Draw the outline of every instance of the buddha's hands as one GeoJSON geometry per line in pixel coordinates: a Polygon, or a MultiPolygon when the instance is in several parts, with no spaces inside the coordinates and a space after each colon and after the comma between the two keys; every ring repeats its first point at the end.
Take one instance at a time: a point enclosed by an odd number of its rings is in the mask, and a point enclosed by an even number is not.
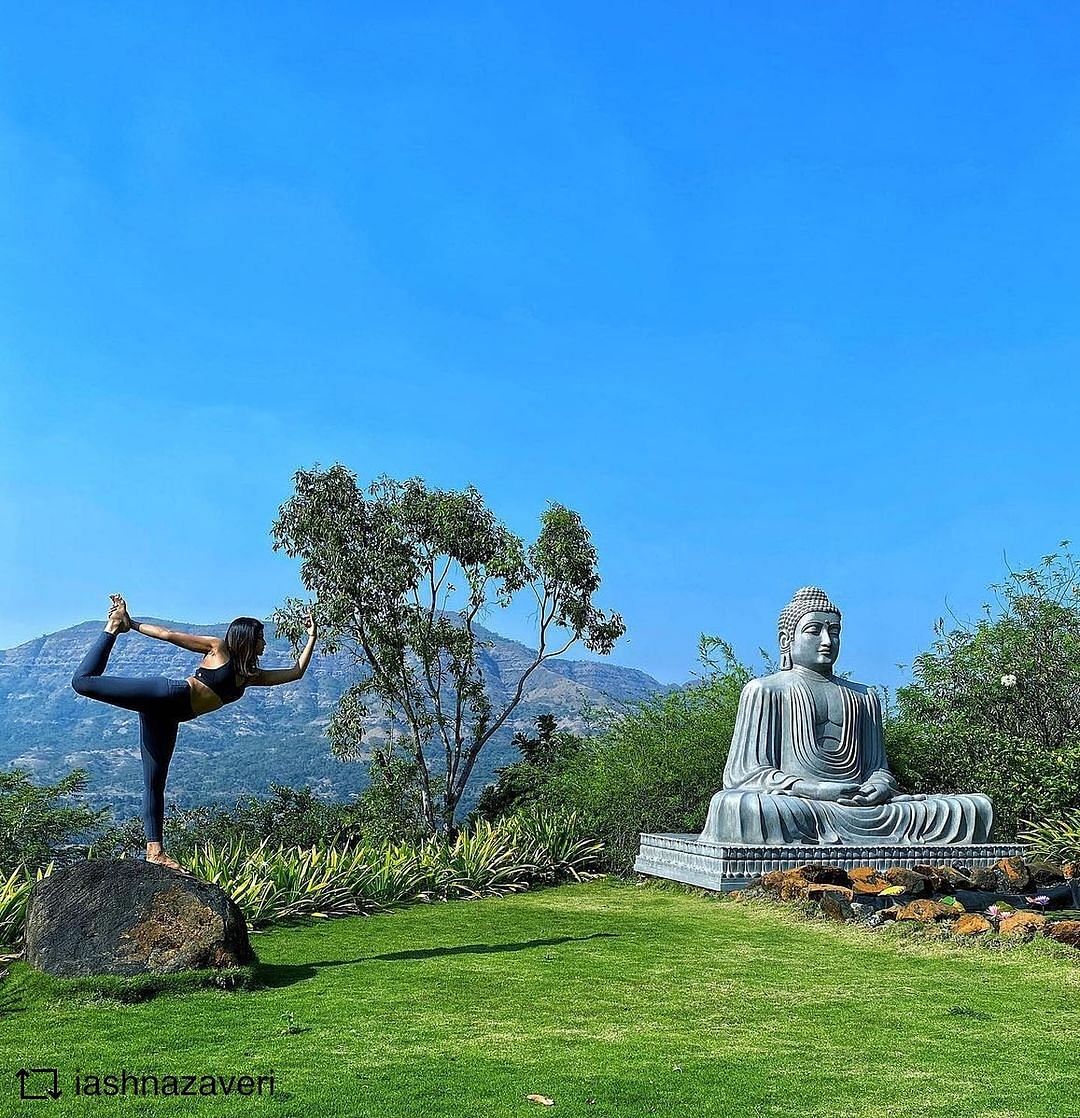
{"type": "Polygon", "coordinates": [[[862,786],[856,783],[838,782],[800,778],[790,790],[791,794],[815,800],[831,801],[840,803],[851,802],[853,797],[860,791],[862,786]]]}
{"type": "Polygon", "coordinates": [[[887,784],[872,779],[859,786],[853,794],[840,798],[837,802],[845,806],[874,806],[887,802],[893,798],[893,789],[887,784]]]}

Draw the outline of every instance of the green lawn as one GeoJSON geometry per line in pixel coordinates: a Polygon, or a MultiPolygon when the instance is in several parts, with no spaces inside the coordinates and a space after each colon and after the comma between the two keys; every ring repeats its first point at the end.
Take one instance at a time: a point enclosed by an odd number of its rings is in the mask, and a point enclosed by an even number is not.
{"type": "Polygon", "coordinates": [[[498,899],[414,907],[390,915],[319,922],[255,935],[263,990],[164,995],[135,1006],[99,1000],[51,1001],[28,992],[25,967],[0,984],[0,1115],[135,1114],[425,1115],[484,1116],[548,1113],[524,1097],[533,1092],[556,1100],[551,1112],[573,1115],[817,1115],[1080,1116],[1076,1055],[1080,1024],[1080,967],[1047,946],[1005,953],[910,943],[849,928],[795,921],[782,912],[660,887],[602,881],[498,899]],[[274,1096],[157,1099],[72,1097],[74,1073],[121,1073],[274,1075],[274,1096]],[[59,1068],[60,1100],[20,1103],[15,1072],[20,1066],[59,1068]]]}

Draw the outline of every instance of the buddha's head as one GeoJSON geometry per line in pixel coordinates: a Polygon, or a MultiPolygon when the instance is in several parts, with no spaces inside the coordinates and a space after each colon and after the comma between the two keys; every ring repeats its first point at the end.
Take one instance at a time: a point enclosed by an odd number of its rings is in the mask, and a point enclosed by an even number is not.
{"type": "Polygon", "coordinates": [[[782,670],[790,670],[794,665],[807,668],[827,676],[832,674],[832,667],[838,656],[840,647],[841,613],[824,591],[817,587],[805,587],[798,590],[779,616],[778,633],[782,670]]]}

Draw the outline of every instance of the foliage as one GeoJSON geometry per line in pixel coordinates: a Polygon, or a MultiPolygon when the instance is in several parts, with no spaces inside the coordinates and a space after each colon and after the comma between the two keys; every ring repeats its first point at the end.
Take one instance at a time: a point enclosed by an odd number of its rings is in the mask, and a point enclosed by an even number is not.
{"type": "MultiPolygon", "coordinates": [[[[328,728],[333,750],[340,756],[358,756],[373,700],[405,731],[376,746],[376,766],[388,767],[393,756],[406,755],[414,765],[422,818],[428,831],[453,831],[457,809],[481,750],[501,728],[522,697],[527,680],[540,665],[580,641],[593,652],[608,653],[626,629],[619,614],[606,615],[592,603],[600,583],[596,551],[578,514],[553,502],[543,513],[538,537],[530,547],[496,520],[477,490],[446,491],[428,488],[418,477],[403,482],[381,477],[364,492],[352,472],[338,463],[327,470],[300,470],[295,476],[295,493],[281,508],[273,527],[274,547],[302,560],[300,575],[305,587],[317,596],[324,651],[348,650],[363,676],[342,698],[328,728]],[[489,700],[482,669],[483,642],[475,629],[479,618],[494,604],[505,608],[521,590],[535,595],[538,622],[537,649],[508,701],[497,711],[489,700]]],[[[301,633],[301,604],[292,599],[274,614],[279,632],[295,641],[301,633]]]]}
{"type": "Polygon", "coordinates": [[[945,793],[978,791],[989,795],[995,806],[994,836],[1010,839],[1022,821],[1053,817],[1080,805],[1080,567],[1064,540],[1058,553],[1046,556],[1039,567],[1013,572],[995,588],[995,605],[984,604],[983,615],[975,624],[956,623],[948,629],[942,619],[935,625],[936,641],[913,664],[914,683],[897,691],[896,708],[887,726],[889,755],[898,779],[910,790],[945,793]]]}
{"type": "Polygon", "coordinates": [[[703,826],[711,796],[722,786],[723,771],[731,740],[741,690],[751,675],[738,661],[729,645],[715,637],[702,637],[700,650],[707,672],[699,681],[679,690],[646,699],[617,719],[605,732],[584,742],[578,754],[543,789],[542,802],[580,813],[583,829],[605,843],[607,868],[620,873],[630,873],[642,831],[699,832],[703,826]]]}
{"type": "MultiPolygon", "coordinates": [[[[538,886],[594,878],[602,844],[583,835],[578,816],[535,808],[530,812],[494,825],[481,820],[449,840],[436,834],[417,843],[347,841],[335,846],[283,846],[266,837],[256,843],[238,835],[219,842],[198,844],[184,860],[195,877],[219,885],[232,897],[253,927],[302,916],[326,917],[367,914],[403,904],[502,895],[538,886]]],[[[34,881],[52,872],[52,864],[35,874],[21,866],[0,882],[0,944],[14,944],[22,934],[27,900],[34,881]]]]}
{"type": "MultiPolygon", "coordinates": [[[[371,842],[396,842],[417,843],[429,833],[420,793],[421,781],[418,768],[413,760],[392,751],[378,750],[372,756],[369,785],[356,798],[356,828],[371,842]]],[[[442,785],[438,777],[430,777],[430,786],[437,795],[442,785]]]]}
{"type": "Polygon", "coordinates": [[[0,871],[7,873],[20,865],[34,870],[50,861],[62,845],[79,837],[98,832],[109,813],[107,809],[94,810],[78,804],[62,803],[65,798],[84,790],[89,782],[86,770],[76,769],[54,784],[35,786],[24,769],[0,772],[0,871]]]}
{"type": "MultiPolygon", "coordinates": [[[[186,809],[172,804],[168,809],[164,823],[165,844],[170,853],[183,859],[190,855],[198,844],[221,846],[236,842],[250,846],[256,845],[265,839],[275,845],[288,846],[333,845],[361,836],[363,814],[359,804],[328,802],[317,798],[309,787],[295,788],[271,782],[268,796],[247,795],[240,797],[230,806],[208,804],[186,809]]],[[[113,855],[136,852],[146,846],[141,820],[134,819],[111,831],[94,847],[100,855],[113,855]]]]}
{"type": "Polygon", "coordinates": [[[491,821],[502,818],[526,805],[539,802],[542,787],[566,767],[581,748],[582,739],[566,731],[558,731],[555,715],[543,714],[537,718],[537,736],[532,738],[519,731],[513,736],[512,743],[520,752],[522,759],[499,769],[496,780],[482,790],[477,802],[476,816],[491,821]]]}
{"type": "Polygon", "coordinates": [[[1021,828],[1019,837],[1021,841],[1029,844],[1032,855],[1059,864],[1080,862],[1080,806],[1057,817],[1027,824],[1021,828]]]}
{"type": "Polygon", "coordinates": [[[16,943],[21,935],[25,917],[25,912],[30,892],[36,881],[52,873],[54,864],[50,862],[46,867],[33,871],[22,865],[18,866],[8,874],[6,878],[0,880],[0,945],[10,945],[16,943]]]}

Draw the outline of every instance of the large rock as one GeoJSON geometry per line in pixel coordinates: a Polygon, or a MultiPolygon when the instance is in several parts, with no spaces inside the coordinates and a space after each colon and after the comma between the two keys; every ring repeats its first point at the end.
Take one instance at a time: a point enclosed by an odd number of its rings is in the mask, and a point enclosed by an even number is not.
{"type": "Polygon", "coordinates": [[[1029,889],[1032,884],[1032,879],[1030,870],[1022,857],[1006,857],[998,861],[992,868],[1004,881],[1007,889],[1012,892],[1018,893],[1029,889]]]}
{"type": "Polygon", "coordinates": [[[891,882],[882,873],[871,867],[864,866],[855,868],[848,872],[853,885],[854,893],[861,895],[876,895],[890,887],[891,882]]]}
{"type": "Polygon", "coordinates": [[[964,909],[959,905],[946,905],[928,898],[922,898],[913,901],[901,907],[896,917],[900,921],[912,921],[929,922],[941,920],[955,920],[964,914],[964,909]]]}
{"type": "Polygon", "coordinates": [[[1045,916],[1035,913],[1019,911],[1011,913],[1000,920],[998,931],[1002,936],[1013,936],[1027,938],[1042,933],[1047,923],[1045,916]]]}
{"type": "Polygon", "coordinates": [[[953,934],[960,936],[973,936],[993,931],[993,925],[986,917],[976,913],[969,913],[958,918],[952,927],[953,934]]]}
{"type": "Polygon", "coordinates": [[[884,870],[884,876],[891,886],[897,886],[903,889],[905,894],[913,896],[921,896],[929,891],[927,878],[913,870],[901,867],[895,867],[884,870]]]}
{"type": "Polygon", "coordinates": [[[1047,923],[1044,929],[1047,936],[1074,947],[1080,947],[1080,920],[1061,920],[1047,923]]]}
{"type": "Polygon", "coordinates": [[[57,976],[165,974],[190,969],[231,967],[255,962],[242,912],[220,887],[141,860],[91,859],[59,870],[35,884],[29,899],[26,922],[26,959],[31,965],[57,976]]]}
{"type": "Polygon", "coordinates": [[[1028,868],[1034,888],[1041,888],[1058,885],[1065,882],[1066,878],[1061,866],[1041,861],[1028,862],[1028,868]]]}

